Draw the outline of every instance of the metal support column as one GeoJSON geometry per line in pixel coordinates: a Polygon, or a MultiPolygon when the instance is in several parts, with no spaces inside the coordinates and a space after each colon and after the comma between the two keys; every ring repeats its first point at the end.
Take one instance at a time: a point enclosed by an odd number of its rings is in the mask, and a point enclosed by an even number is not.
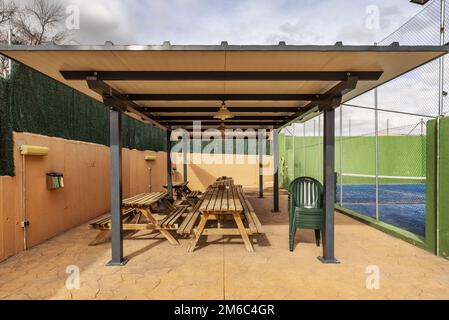
{"type": "Polygon", "coordinates": [[[190,146],[190,140],[189,142],[190,137],[188,133],[185,133],[183,136],[183,172],[184,182],[187,183],[188,181],[188,157],[190,146]]]}
{"type": "Polygon", "coordinates": [[[336,259],[334,253],[334,225],[335,219],[334,215],[335,195],[335,121],[335,108],[329,108],[324,111],[324,170],[324,205],[325,211],[323,237],[323,256],[318,258],[320,261],[327,264],[335,263],[339,263],[336,259]]]}
{"type": "Polygon", "coordinates": [[[111,201],[112,243],[112,259],[106,266],[123,266],[128,262],[123,256],[123,238],[122,205],[122,155],[121,132],[121,111],[116,109],[111,108],[110,113],[110,152],[111,156],[110,160],[111,188],[111,201]]]}
{"type": "Polygon", "coordinates": [[[259,163],[259,198],[264,198],[264,190],[263,171],[263,159],[265,152],[264,144],[265,138],[265,130],[259,130],[258,135],[258,143],[259,163]]]}
{"type": "Polygon", "coordinates": [[[273,212],[276,212],[274,213],[280,212],[279,207],[279,135],[279,131],[280,130],[277,129],[273,130],[273,141],[272,145],[273,145],[274,170],[273,196],[273,205],[274,203],[273,212]]]}
{"type": "Polygon", "coordinates": [[[168,199],[172,200],[173,198],[173,193],[172,164],[171,153],[172,149],[171,134],[172,132],[169,130],[166,131],[167,141],[167,183],[168,199]]]}

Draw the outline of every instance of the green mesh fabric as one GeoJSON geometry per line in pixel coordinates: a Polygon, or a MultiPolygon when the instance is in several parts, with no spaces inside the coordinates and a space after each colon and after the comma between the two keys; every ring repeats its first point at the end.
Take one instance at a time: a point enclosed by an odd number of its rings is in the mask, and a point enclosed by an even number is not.
{"type": "MultiPolygon", "coordinates": [[[[0,152],[1,160],[0,175],[14,175],[12,131],[25,132],[80,141],[109,145],[109,110],[102,104],[50,78],[19,64],[15,64],[10,78],[0,82],[0,152]]],[[[131,149],[161,151],[166,151],[166,135],[162,129],[139,122],[123,115],[123,147],[131,149]]]]}
{"type": "Polygon", "coordinates": [[[14,175],[13,150],[12,132],[13,132],[11,119],[9,110],[10,108],[8,99],[9,83],[5,79],[0,79],[0,175],[14,175]]]}

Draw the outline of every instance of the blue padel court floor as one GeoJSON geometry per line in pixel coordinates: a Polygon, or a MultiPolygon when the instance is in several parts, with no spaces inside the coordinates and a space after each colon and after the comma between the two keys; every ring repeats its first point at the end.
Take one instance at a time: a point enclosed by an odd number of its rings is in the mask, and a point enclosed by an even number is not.
{"type": "MultiPolygon", "coordinates": [[[[396,226],[414,233],[420,236],[425,236],[426,185],[424,184],[390,184],[388,185],[379,185],[379,212],[380,220],[386,223],[396,226]]],[[[343,207],[347,208],[371,217],[376,217],[376,192],[375,185],[360,184],[358,185],[343,185],[343,207]]],[[[340,202],[340,186],[337,189],[337,201],[340,202]]]]}

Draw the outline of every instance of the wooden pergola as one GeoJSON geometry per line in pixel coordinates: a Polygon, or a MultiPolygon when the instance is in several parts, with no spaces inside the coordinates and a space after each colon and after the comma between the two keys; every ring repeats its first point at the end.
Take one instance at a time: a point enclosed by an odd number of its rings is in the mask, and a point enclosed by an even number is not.
{"type": "MultiPolygon", "coordinates": [[[[168,150],[167,156],[168,190],[172,194],[171,167],[171,132],[177,128],[193,131],[193,121],[201,121],[201,129],[225,127],[231,129],[269,129],[274,131],[273,140],[275,169],[278,163],[278,130],[311,113],[324,113],[324,153],[325,219],[323,255],[320,259],[325,263],[337,263],[334,252],[334,213],[335,193],[334,156],[335,134],[335,109],[343,103],[433,60],[442,56],[448,52],[448,46],[401,46],[397,43],[387,46],[344,46],[341,42],[331,46],[299,46],[282,44],[276,45],[228,45],[225,41],[220,45],[172,45],[167,42],[162,45],[146,46],[118,46],[109,44],[102,46],[0,46],[0,53],[16,61],[26,65],[103,103],[110,108],[111,164],[112,256],[111,265],[124,265],[121,210],[122,202],[121,177],[121,112],[167,131],[168,150]],[[224,100],[235,117],[224,122],[213,118],[224,100]]],[[[279,190],[277,168],[274,177],[274,212],[279,212],[279,190]]]]}

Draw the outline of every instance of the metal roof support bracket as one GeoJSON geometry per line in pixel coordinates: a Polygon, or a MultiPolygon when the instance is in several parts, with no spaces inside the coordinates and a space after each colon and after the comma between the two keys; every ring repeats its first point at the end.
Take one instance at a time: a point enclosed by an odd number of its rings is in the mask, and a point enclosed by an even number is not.
{"type": "Polygon", "coordinates": [[[136,119],[156,126],[162,129],[167,130],[163,125],[138,111],[137,111],[140,107],[132,101],[130,101],[127,97],[111,87],[103,81],[98,79],[98,77],[94,75],[86,78],[87,84],[90,90],[91,90],[102,96],[103,102],[106,106],[123,112],[136,119]]]}

